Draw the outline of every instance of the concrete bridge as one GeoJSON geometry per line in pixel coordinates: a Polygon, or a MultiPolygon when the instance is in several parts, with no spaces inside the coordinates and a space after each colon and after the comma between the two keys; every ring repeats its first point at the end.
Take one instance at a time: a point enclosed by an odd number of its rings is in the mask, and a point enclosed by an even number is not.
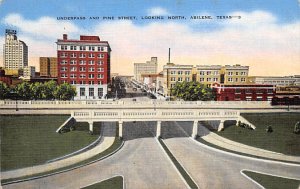
{"type": "Polygon", "coordinates": [[[243,122],[251,125],[251,127],[256,128],[241,116],[239,110],[229,110],[207,109],[148,109],[101,109],[97,110],[80,110],[72,111],[71,116],[73,118],[78,122],[89,122],[89,130],[93,132],[93,122],[118,122],[119,128],[119,136],[122,137],[123,122],[144,121],[157,121],[156,135],[157,137],[161,136],[161,121],[193,121],[193,126],[192,137],[195,137],[197,134],[199,121],[210,121],[215,120],[220,121],[218,128],[218,132],[224,129],[224,121],[229,120],[234,120],[243,122]]]}

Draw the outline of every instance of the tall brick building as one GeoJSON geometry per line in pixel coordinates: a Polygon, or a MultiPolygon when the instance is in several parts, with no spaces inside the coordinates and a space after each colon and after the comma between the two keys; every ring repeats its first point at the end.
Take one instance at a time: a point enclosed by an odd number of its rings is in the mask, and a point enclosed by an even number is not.
{"type": "Polygon", "coordinates": [[[63,34],[63,39],[58,39],[57,42],[58,79],[58,83],[62,83],[66,82],[76,86],[77,95],[75,99],[98,99],[105,98],[107,91],[108,84],[110,81],[110,57],[111,49],[107,41],[101,41],[98,36],[83,36],[81,35],[79,40],[72,39],[68,39],[67,34],[63,34]]]}
{"type": "Polygon", "coordinates": [[[40,57],[39,61],[40,65],[40,76],[44,77],[48,77],[57,78],[58,74],[56,73],[58,72],[57,59],[56,57],[40,57]]]}

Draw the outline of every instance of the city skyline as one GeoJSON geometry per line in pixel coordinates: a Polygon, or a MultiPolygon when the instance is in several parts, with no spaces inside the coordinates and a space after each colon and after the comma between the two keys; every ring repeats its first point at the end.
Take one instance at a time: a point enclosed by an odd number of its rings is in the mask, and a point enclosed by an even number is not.
{"type": "Polygon", "coordinates": [[[56,46],[55,41],[64,33],[68,34],[72,39],[79,35],[99,35],[101,40],[109,41],[112,49],[112,72],[128,75],[133,75],[133,62],[143,62],[153,56],[158,58],[158,72],[168,62],[168,48],[171,48],[171,62],[176,64],[203,65],[228,65],[238,64],[250,66],[250,75],[292,75],[299,74],[300,66],[300,43],[300,23],[299,2],[295,0],[282,3],[276,3],[269,1],[260,2],[256,1],[245,2],[237,1],[209,1],[193,2],[180,1],[174,2],[144,1],[140,2],[130,1],[98,2],[93,1],[82,4],[82,1],[68,1],[62,2],[48,1],[36,6],[36,0],[17,2],[11,1],[0,1],[0,16],[1,20],[0,29],[0,41],[1,45],[0,54],[0,65],[3,65],[3,57],[4,32],[6,28],[18,30],[18,38],[26,43],[29,49],[29,66],[38,66],[38,61],[40,56],[56,56],[56,46]],[[57,17],[72,17],[86,17],[86,20],[58,20],[57,17]],[[119,20],[118,16],[136,16],[135,20],[119,20]],[[190,16],[210,16],[214,19],[191,19],[190,16]],[[227,16],[240,16],[240,18],[226,19],[217,19],[217,16],[227,16]],[[163,16],[165,19],[141,19],[150,16],[163,16]],[[176,20],[167,18],[171,16],[185,16],[185,19],[176,20]],[[103,16],[115,17],[115,20],[102,20],[103,16]],[[91,15],[95,19],[88,19],[91,15]]]}

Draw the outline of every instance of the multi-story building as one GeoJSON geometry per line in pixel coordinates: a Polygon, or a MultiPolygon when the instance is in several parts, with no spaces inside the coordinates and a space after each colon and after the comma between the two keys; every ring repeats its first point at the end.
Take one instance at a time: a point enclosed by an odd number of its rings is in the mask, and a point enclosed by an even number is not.
{"type": "Polygon", "coordinates": [[[231,85],[221,84],[215,83],[217,84],[213,84],[212,88],[216,98],[215,100],[220,101],[272,101],[273,98],[275,94],[276,89],[275,86],[271,85],[231,85]]]}
{"type": "Polygon", "coordinates": [[[39,61],[40,65],[40,76],[43,77],[49,77],[56,78],[58,76],[58,72],[57,57],[40,57],[39,61]]]}
{"type": "Polygon", "coordinates": [[[58,83],[62,83],[66,82],[76,86],[77,95],[75,99],[99,99],[104,98],[107,94],[108,83],[110,82],[110,57],[111,49],[109,43],[106,41],[101,41],[99,36],[83,36],[81,35],[79,40],[72,39],[68,39],[67,34],[63,34],[63,39],[58,39],[57,42],[58,79],[58,83]]]}
{"type": "MultiPolygon", "coordinates": [[[[190,81],[194,80],[193,79],[193,74],[194,68],[193,70],[193,65],[176,65],[172,63],[169,63],[163,67],[163,74],[164,80],[163,85],[164,91],[164,95],[169,96],[170,96],[171,90],[171,88],[173,88],[177,82],[190,81]]],[[[195,80],[195,75],[194,78],[195,80]]]]}
{"type": "Polygon", "coordinates": [[[227,84],[236,85],[247,84],[248,78],[249,66],[234,65],[232,66],[228,65],[224,66],[218,65],[195,65],[197,66],[189,65],[179,65],[168,63],[163,67],[164,85],[164,95],[170,96],[171,88],[175,86],[176,82],[189,81],[196,81],[201,83],[207,87],[211,87],[214,83],[227,84]]]}
{"type": "Polygon", "coordinates": [[[142,74],[156,74],[157,72],[157,57],[151,57],[151,61],[147,61],[146,63],[134,63],[134,79],[139,82],[142,82],[142,74]]]}
{"type": "Polygon", "coordinates": [[[23,68],[23,71],[22,78],[27,79],[34,78],[35,76],[35,67],[33,66],[27,66],[23,68]]]}
{"type": "Polygon", "coordinates": [[[294,75],[296,76],[253,76],[249,77],[249,82],[259,84],[267,84],[279,86],[300,86],[300,76],[298,75],[294,75]]]}
{"type": "Polygon", "coordinates": [[[28,65],[28,48],[26,44],[22,41],[17,39],[17,31],[13,30],[6,29],[5,34],[5,43],[3,46],[3,52],[4,68],[8,69],[12,69],[16,70],[21,69],[28,65]]]}
{"type": "Polygon", "coordinates": [[[234,84],[234,85],[241,84],[245,84],[248,82],[248,78],[249,66],[242,66],[238,64],[236,65],[225,65],[222,69],[220,77],[220,82],[218,83],[231,85],[234,84]]]}
{"type": "Polygon", "coordinates": [[[210,87],[211,87],[211,85],[215,83],[219,83],[221,80],[221,76],[222,66],[220,65],[197,65],[195,69],[196,69],[196,81],[198,81],[204,84],[205,86],[210,87]]]}

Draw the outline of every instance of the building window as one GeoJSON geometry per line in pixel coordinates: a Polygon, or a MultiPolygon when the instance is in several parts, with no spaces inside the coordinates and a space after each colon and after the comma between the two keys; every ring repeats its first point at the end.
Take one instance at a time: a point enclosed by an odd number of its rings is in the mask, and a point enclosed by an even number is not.
{"type": "Polygon", "coordinates": [[[94,85],[94,81],[89,81],[89,85],[94,85]]]}
{"type": "Polygon", "coordinates": [[[89,46],[89,51],[95,51],[95,47],[93,46],[89,46]]]}
{"type": "Polygon", "coordinates": [[[76,78],[78,76],[75,74],[70,74],[70,78],[76,78]]]}
{"type": "Polygon", "coordinates": [[[64,65],[68,63],[67,60],[62,60],[61,63],[61,65],[64,65]]]}
{"type": "Polygon", "coordinates": [[[205,72],[204,71],[200,71],[200,75],[205,75],[205,72]]]}
{"type": "Polygon", "coordinates": [[[89,88],[89,96],[94,96],[94,88],[89,88]]]}
{"type": "Polygon", "coordinates": [[[60,57],[63,58],[67,57],[67,53],[64,52],[60,54],[60,57]]]}
{"type": "Polygon", "coordinates": [[[176,78],[175,77],[171,77],[171,81],[176,81],[176,78]]]}
{"type": "Polygon", "coordinates": [[[86,70],[86,68],[84,67],[80,67],[79,71],[81,72],[85,72],[86,70]]]}
{"type": "Polygon", "coordinates": [[[233,78],[228,78],[228,82],[233,82],[233,78]]]}
{"type": "Polygon", "coordinates": [[[86,65],[86,61],[84,60],[80,60],[80,63],[78,64],[82,65],[86,65]]]}
{"type": "Polygon", "coordinates": [[[77,46],[70,46],[70,50],[77,50],[77,46]]]}
{"type": "Polygon", "coordinates": [[[228,75],[233,75],[233,72],[228,72],[228,75]]]}
{"type": "Polygon", "coordinates": [[[246,72],[241,72],[241,75],[246,75],[246,72]]]}
{"type": "Polygon", "coordinates": [[[267,92],[269,94],[273,94],[273,89],[268,89],[267,92]]]}
{"type": "Polygon", "coordinates": [[[80,96],[85,96],[85,88],[80,88],[80,96]]]}
{"type": "Polygon", "coordinates": [[[177,73],[175,71],[171,71],[171,75],[175,75],[177,73]]]}
{"type": "Polygon", "coordinates": [[[104,58],[104,54],[98,54],[98,58],[104,58]]]}
{"type": "Polygon", "coordinates": [[[94,74],[89,74],[89,78],[92,79],[94,78],[94,74]]]}
{"type": "Polygon", "coordinates": [[[67,71],[67,67],[61,67],[61,71],[67,71]]]}
{"type": "Polygon", "coordinates": [[[252,94],[252,90],[250,89],[246,89],[246,94],[252,94]]]}
{"type": "Polygon", "coordinates": [[[207,82],[211,82],[211,78],[207,78],[207,82]]]}
{"type": "Polygon", "coordinates": [[[179,81],[181,82],[182,81],[182,77],[179,77],[178,80],[179,81]]]}
{"type": "Polygon", "coordinates": [[[85,58],[86,56],[86,54],[84,53],[80,53],[80,57],[79,55],[80,58],[85,58]]]}
{"type": "Polygon", "coordinates": [[[204,78],[200,78],[200,82],[203,82],[204,80],[204,78]]]}
{"type": "Polygon", "coordinates": [[[242,93],[241,92],[241,89],[235,89],[235,93],[238,94],[242,93]]]}
{"type": "Polygon", "coordinates": [[[187,77],[186,76],[185,81],[189,82],[191,80],[189,79],[191,78],[187,77]]]}
{"type": "Polygon", "coordinates": [[[86,75],[84,74],[80,74],[80,78],[86,78],[86,75]]]}
{"type": "Polygon", "coordinates": [[[70,53],[70,57],[72,58],[76,58],[76,53],[70,53]]]}
{"type": "Polygon", "coordinates": [[[95,56],[95,54],[94,53],[90,53],[89,56],[89,58],[94,58],[95,56]]]}
{"type": "Polygon", "coordinates": [[[238,78],[235,78],[235,82],[238,82],[238,78]]]}
{"type": "Polygon", "coordinates": [[[77,71],[77,68],[73,66],[73,67],[70,68],[70,71],[73,72],[77,71]]]}
{"type": "Polygon", "coordinates": [[[241,78],[241,82],[246,82],[246,78],[241,78]]]}
{"type": "Polygon", "coordinates": [[[218,82],[218,78],[213,78],[214,83],[215,82],[218,82]]]}
{"type": "Polygon", "coordinates": [[[178,73],[177,71],[178,75],[182,75],[183,73],[183,71],[178,71],[178,73]]]}
{"type": "Polygon", "coordinates": [[[89,72],[94,72],[95,70],[95,68],[93,67],[89,67],[89,72]]]}
{"type": "Polygon", "coordinates": [[[80,81],[80,84],[86,84],[86,82],[84,81],[80,81]]]}
{"type": "Polygon", "coordinates": [[[98,88],[98,97],[102,97],[103,95],[103,88],[98,88]]]}
{"type": "Polygon", "coordinates": [[[218,71],[214,71],[214,75],[219,75],[219,72],[218,71]]]}
{"type": "Polygon", "coordinates": [[[98,81],[98,85],[102,85],[104,83],[102,81],[98,81]]]}
{"type": "Polygon", "coordinates": [[[101,60],[100,60],[96,63],[99,65],[103,65],[103,61],[101,60]]]}
{"type": "Polygon", "coordinates": [[[61,73],[61,78],[67,78],[67,74],[63,73],[62,75],[61,73]]]}
{"type": "Polygon", "coordinates": [[[89,65],[94,65],[95,63],[95,61],[93,60],[89,60],[89,65]]]}
{"type": "Polygon", "coordinates": [[[190,75],[190,71],[185,71],[185,75],[190,75]]]}
{"type": "Polygon", "coordinates": [[[69,83],[75,85],[76,83],[77,82],[73,80],[69,83]]]}
{"type": "Polygon", "coordinates": [[[61,50],[67,50],[67,46],[63,45],[61,46],[61,50]]]}
{"type": "Polygon", "coordinates": [[[86,50],[86,46],[80,46],[80,51],[85,51],[86,50]]]}
{"type": "Polygon", "coordinates": [[[236,75],[239,75],[239,72],[236,72],[236,75]]]}
{"type": "Polygon", "coordinates": [[[206,73],[207,75],[211,75],[211,71],[207,71],[206,73]]]}
{"type": "Polygon", "coordinates": [[[104,51],[104,47],[99,46],[98,49],[98,51],[104,51]]]}
{"type": "Polygon", "coordinates": [[[172,84],[170,85],[172,89],[173,88],[175,87],[175,84],[172,84]]]}
{"type": "Polygon", "coordinates": [[[76,60],[71,60],[70,63],[70,65],[74,65],[78,63],[77,62],[76,60]]]}
{"type": "Polygon", "coordinates": [[[103,74],[98,74],[97,77],[98,78],[102,79],[104,76],[103,74]]]}
{"type": "Polygon", "coordinates": [[[98,72],[103,72],[104,70],[104,68],[100,67],[98,68],[97,69],[98,72]]]}

